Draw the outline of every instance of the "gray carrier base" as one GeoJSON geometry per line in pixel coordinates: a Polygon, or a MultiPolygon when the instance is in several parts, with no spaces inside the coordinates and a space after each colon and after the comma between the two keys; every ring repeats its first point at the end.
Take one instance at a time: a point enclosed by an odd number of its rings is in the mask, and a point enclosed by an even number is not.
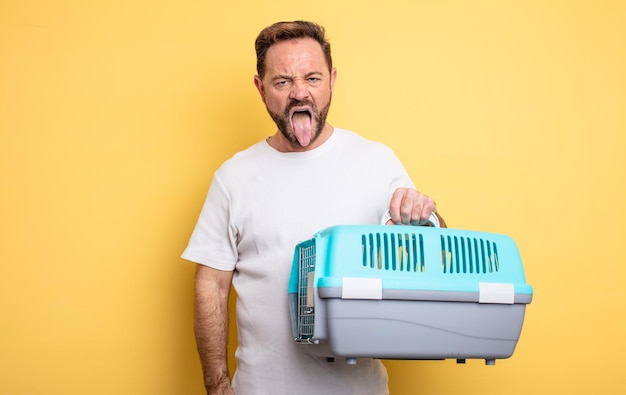
{"type": "Polygon", "coordinates": [[[450,292],[419,292],[413,291],[387,292],[382,300],[341,299],[341,290],[321,287],[315,298],[315,336],[303,343],[311,343],[308,351],[314,355],[331,358],[346,358],[346,363],[356,363],[357,358],[370,357],[383,359],[426,360],[456,359],[461,364],[467,359],[484,359],[487,365],[495,365],[495,360],[509,358],[513,353],[520,335],[525,313],[526,304],[531,302],[532,295],[516,294],[514,304],[479,304],[471,294],[450,292]]]}

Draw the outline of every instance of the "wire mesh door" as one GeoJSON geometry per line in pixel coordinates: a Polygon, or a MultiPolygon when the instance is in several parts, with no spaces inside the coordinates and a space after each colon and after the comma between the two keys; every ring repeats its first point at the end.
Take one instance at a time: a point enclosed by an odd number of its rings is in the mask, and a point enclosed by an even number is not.
{"type": "Polygon", "coordinates": [[[315,243],[309,245],[301,246],[299,254],[299,268],[298,291],[298,336],[297,341],[309,341],[313,338],[314,332],[314,321],[315,317],[314,298],[314,280],[315,258],[315,243]]]}

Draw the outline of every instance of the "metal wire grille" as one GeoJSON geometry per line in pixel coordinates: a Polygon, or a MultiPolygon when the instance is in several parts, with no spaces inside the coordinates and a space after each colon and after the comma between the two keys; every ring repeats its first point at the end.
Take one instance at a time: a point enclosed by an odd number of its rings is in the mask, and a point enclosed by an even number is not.
{"type": "Polygon", "coordinates": [[[299,253],[299,270],[298,293],[298,336],[300,341],[304,341],[312,339],[314,332],[314,320],[315,316],[314,307],[313,282],[315,263],[315,244],[301,247],[299,253]]]}

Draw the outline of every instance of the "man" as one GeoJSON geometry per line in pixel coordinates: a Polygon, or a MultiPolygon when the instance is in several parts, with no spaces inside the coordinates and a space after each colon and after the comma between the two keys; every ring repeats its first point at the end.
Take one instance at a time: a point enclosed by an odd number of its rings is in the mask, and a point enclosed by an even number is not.
{"type": "Polygon", "coordinates": [[[391,150],[381,144],[368,141],[351,132],[333,127],[326,121],[337,74],[322,27],[314,23],[298,21],[277,23],[263,30],[256,39],[257,71],[254,82],[267,109],[279,129],[274,135],[233,156],[216,171],[198,222],[183,257],[197,263],[196,286],[196,337],[204,373],[204,382],[208,394],[264,395],[297,394],[383,395],[388,393],[386,372],[381,362],[373,359],[363,359],[352,365],[311,356],[293,342],[288,306],[287,289],[294,247],[300,241],[310,238],[317,231],[336,224],[373,224],[386,217],[386,222],[419,225],[438,220],[433,199],[416,191],[404,168],[391,150]],[[238,331],[237,368],[231,385],[227,364],[228,296],[232,284],[237,294],[236,314],[238,331]]]}

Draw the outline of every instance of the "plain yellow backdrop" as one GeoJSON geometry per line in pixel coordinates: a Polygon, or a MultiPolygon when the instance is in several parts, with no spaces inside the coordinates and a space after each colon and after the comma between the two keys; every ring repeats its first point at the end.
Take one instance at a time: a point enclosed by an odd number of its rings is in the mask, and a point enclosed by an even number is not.
{"type": "Polygon", "coordinates": [[[179,258],[194,225],[214,170],[229,156],[275,131],[253,86],[254,64],[253,40],[260,29],[278,20],[311,19],[327,26],[339,75],[329,121],[392,146],[422,191],[434,197],[451,227],[506,233],[517,241],[535,297],[528,309],[522,334],[513,357],[490,367],[475,359],[462,366],[450,361],[387,361],[393,395],[432,394],[623,394],[626,390],[625,243],[626,161],[626,3],[622,1],[339,1],[293,2],[289,1],[3,0],[0,11],[0,393],[10,395],[57,394],[203,394],[192,329],[193,265],[179,258]]]}

